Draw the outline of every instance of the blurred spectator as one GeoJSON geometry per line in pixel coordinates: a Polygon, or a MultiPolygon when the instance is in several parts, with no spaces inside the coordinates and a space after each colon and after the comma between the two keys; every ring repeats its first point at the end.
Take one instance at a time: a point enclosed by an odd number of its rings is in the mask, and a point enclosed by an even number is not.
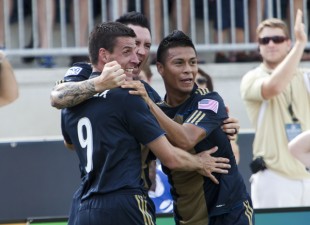
{"type": "MultiPolygon", "coordinates": [[[[186,33],[190,32],[189,31],[190,6],[190,1],[186,0],[181,0],[181,12],[177,12],[177,1],[175,0],[168,0],[168,9],[171,23],[169,26],[169,33],[171,29],[172,30],[176,29],[181,30],[186,33]],[[178,13],[181,13],[181,17],[182,19],[181,24],[181,28],[177,28],[177,17],[178,13]]],[[[163,0],[158,0],[152,1],[152,2],[154,6],[153,12],[154,10],[154,18],[151,18],[150,7],[150,0],[143,0],[145,1],[141,1],[142,11],[149,19],[151,22],[151,24],[154,24],[155,28],[155,34],[151,35],[154,37],[154,42],[155,44],[159,44],[163,37],[163,24],[164,26],[163,19],[164,18],[163,11],[163,0]],[[152,22],[153,20],[155,22],[153,23],[152,22]]],[[[135,6],[135,2],[131,2],[130,0],[128,7],[128,11],[136,10],[135,6]]]]}
{"type": "Polygon", "coordinates": [[[241,81],[241,96],[245,104],[248,115],[253,127],[255,128],[255,135],[253,145],[253,160],[251,164],[252,173],[251,180],[251,192],[254,208],[297,207],[310,205],[310,198],[306,197],[306,193],[310,193],[310,175],[304,166],[289,153],[288,144],[294,137],[303,131],[310,129],[310,82],[309,69],[305,68],[299,68],[300,61],[305,47],[307,43],[307,37],[302,20],[302,13],[299,9],[297,13],[294,30],[295,32],[295,42],[292,46],[288,28],[284,21],[275,18],[271,18],[263,21],[257,26],[257,35],[260,53],[263,60],[262,64],[251,70],[244,75],[241,81]]]}
{"type": "MultiPolygon", "coordinates": [[[[79,35],[75,37],[77,42],[76,41],[75,46],[80,47],[87,47],[88,41],[88,11],[88,1],[82,0],[78,0],[78,4],[79,3],[77,8],[75,8],[74,4],[73,6],[74,0],[70,0],[67,5],[69,6],[70,12],[70,21],[72,25],[72,26],[75,33],[75,29],[74,25],[79,26],[80,31],[79,35]],[[78,21],[75,20],[77,19],[78,21]]],[[[70,66],[77,62],[89,62],[89,57],[86,55],[73,55],[75,56],[71,56],[70,66]]]]}
{"type": "MultiPolygon", "coordinates": [[[[33,33],[31,33],[31,37],[29,43],[25,48],[29,48],[38,47],[43,49],[52,47],[50,45],[51,39],[53,35],[53,30],[55,19],[55,0],[39,0],[41,1],[36,1],[37,5],[37,12],[38,12],[37,16],[39,36],[39,46],[34,46],[33,33]]],[[[36,58],[37,62],[40,67],[50,68],[55,65],[54,58],[48,55],[40,56],[36,58]]],[[[28,9],[32,9],[32,0],[25,0],[22,6],[28,9]]],[[[24,57],[21,60],[25,63],[30,63],[34,61],[36,57],[24,57]]],[[[16,6],[17,6],[15,1],[15,10],[17,10],[16,6]]],[[[33,12],[31,16],[34,16],[33,12]]]]}
{"type": "MultiPolygon", "coordinates": [[[[249,2],[248,0],[249,6],[249,21],[250,41],[251,43],[255,43],[257,42],[256,35],[256,29],[258,25],[264,18],[265,0],[250,0],[249,2]]],[[[254,50],[249,52],[249,61],[261,61],[261,57],[258,51],[258,49],[254,50]]]]}
{"type": "MultiPolygon", "coordinates": [[[[293,7],[291,7],[290,2],[289,0],[273,0],[271,4],[272,4],[272,17],[276,18],[281,19],[287,22],[289,30],[293,28],[294,27],[290,27],[290,23],[289,22],[290,20],[294,20],[295,17],[298,9],[304,10],[303,11],[307,9],[303,9],[303,0],[296,0],[292,1],[293,7]],[[291,8],[293,11],[293,15],[291,15],[291,8]],[[280,5],[277,4],[279,3],[280,5]]],[[[270,4],[267,3],[266,6],[266,14],[268,14],[270,4]]]]}
{"type": "MultiPolygon", "coordinates": [[[[210,10],[215,12],[213,20],[214,22],[215,36],[214,38],[216,43],[231,43],[233,38],[230,36],[232,28],[231,13],[232,8],[230,5],[230,0],[221,0],[221,12],[222,18],[218,13],[217,5],[218,1],[212,1],[210,5],[211,9],[210,10]],[[219,19],[221,19],[222,22],[221,25],[219,19]],[[222,40],[219,38],[222,37],[222,40]]],[[[236,0],[234,1],[235,25],[235,33],[236,43],[244,43],[244,4],[243,0],[236,0]]],[[[224,52],[217,52],[215,56],[215,62],[223,63],[228,62],[244,62],[248,61],[248,58],[244,51],[240,51],[238,52],[232,52],[228,55],[224,52]]]]}
{"type": "MultiPolygon", "coordinates": [[[[4,4],[4,0],[0,0],[0,32],[0,49],[4,49],[5,47],[5,43],[4,30],[5,26],[4,21],[5,23],[4,13],[4,9],[5,5],[4,4]]],[[[7,10],[9,17],[11,17],[13,8],[13,0],[11,0],[7,1],[8,5],[7,6],[7,10]]],[[[9,20],[11,19],[9,18],[8,18],[9,20]]]]}
{"type": "MultiPolygon", "coordinates": [[[[50,40],[53,34],[53,32],[52,31],[55,19],[55,1],[53,0],[41,0],[37,1],[38,18],[39,38],[39,47],[43,49],[53,47],[51,46],[50,45],[50,40]]],[[[55,65],[54,60],[52,56],[42,56],[37,58],[39,66],[47,68],[53,67],[55,65]]]]}
{"type": "Polygon", "coordinates": [[[211,76],[208,74],[203,70],[199,67],[198,68],[198,72],[196,76],[195,81],[199,88],[208,88],[209,91],[213,91],[213,82],[211,76]]]}
{"type": "Polygon", "coordinates": [[[9,62],[6,58],[3,52],[4,51],[0,51],[0,106],[3,106],[8,104],[12,102],[18,98],[18,87],[14,73],[12,68],[9,62]]]}
{"type": "MultiPolygon", "coordinates": [[[[307,11],[309,9],[304,9],[303,6],[303,0],[296,0],[292,1],[292,8],[289,0],[284,0],[276,1],[278,0],[273,0],[271,4],[266,4],[266,12],[264,13],[268,14],[269,10],[269,7],[271,7],[272,17],[281,19],[287,22],[289,31],[293,32],[290,21],[293,21],[296,15],[297,10],[300,9],[303,11],[307,11]],[[291,10],[293,13],[293,15],[291,15],[291,10]]],[[[301,60],[303,61],[310,60],[310,56],[309,49],[305,49],[303,56],[301,60]]],[[[307,2],[306,7],[308,7],[309,1],[305,1],[307,2]]]]}

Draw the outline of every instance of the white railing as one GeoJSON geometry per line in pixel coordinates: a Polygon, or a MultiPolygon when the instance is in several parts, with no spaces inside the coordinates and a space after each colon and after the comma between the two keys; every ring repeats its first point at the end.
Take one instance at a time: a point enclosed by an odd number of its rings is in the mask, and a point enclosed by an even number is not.
{"type": "MultiPolygon", "coordinates": [[[[293,33],[294,16],[289,16],[294,14],[294,6],[300,4],[304,10],[304,19],[307,29],[308,25],[307,0],[298,1],[288,0],[287,15],[280,6],[280,0],[241,0],[243,3],[243,9],[234,5],[239,0],[174,0],[176,5],[169,5],[169,0],[150,0],[149,6],[146,4],[149,0],[31,0],[30,16],[24,16],[25,12],[24,3],[30,1],[16,0],[0,0],[3,5],[0,9],[3,14],[3,27],[0,31],[0,47],[3,45],[7,54],[19,56],[62,55],[87,55],[87,43],[81,44],[79,40],[90,32],[95,23],[116,19],[123,13],[131,9],[145,13],[150,18],[151,29],[154,39],[151,51],[156,52],[158,42],[156,39],[158,33],[157,28],[160,24],[163,36],[167,35],[172,29],[182,29],[188,33],[196,44],[197,50],[199,52],[254,50],[258,47],[255,42],[255,29],[257,24],[264,18],[275,17],[285,19],[289,25],[291,34],[293,33]],[[222,15],[226,15],[225,9],[220,8],[211,8],[210,4],[216,4],[231,4],[229,20],[232,21],[228,34],[230,37],[227,43],[221,31],[222,24],[222,15]],[[242,12],[244,25],[242,41],[238,41],[235,19],[236,13],[234,9],[239,9],[238,15],[242,12]],[[47,37],[45,48],[39,47],[40,43],[40,30],[39,23],[45,20],[44,32],[47,37]],[[83,33],[79,21],[85,14],[87,19],[87,27],[86,34],[83,33]],[[219,29],[217,32],[214,28],[214,20],[210,19],[210,16],[216,14],[217,22],[219,29]],[[10,13],[9,6],[13,2],[15,5],[13,15],[10,13]],[[32,36],[34,48],[24,48],[30,42],[32,36]],[[86,7],[80,8],[80,1],[86,3],[86,7]],[[39,8],[39,3],[47,2],[43,8],[39,8]],[[156,13],[162,13],[160,17],[161,21],[157,20],[156,13]],[[155,8],[159,1],[161,4],[161,10],[155,8]],[[47,11],[42,20],[42,9],[47,11]],[[68,20],[73,12],[73,17],[71,24],[68,20]],[[16,19],[13,23],[10,20],[14,14],[16,19]],[[55,12],[53,13],[52,7],[55,7],[55,12]],[[172,14],[175,8],[176,15],[172,14]],[[216,42],[214,36],[218,36],[216,42]],[[175,27],[172,27],[175,20],[175,27]],[[283,14],[288,16],[283,18],[283,14]],[[1,31],[3,36],[1,41],[1,31]],[[277,3],[275,6],[273,2],[277,3]]],[[[310,43],[306,46],[310,48],[310,43]]]]}

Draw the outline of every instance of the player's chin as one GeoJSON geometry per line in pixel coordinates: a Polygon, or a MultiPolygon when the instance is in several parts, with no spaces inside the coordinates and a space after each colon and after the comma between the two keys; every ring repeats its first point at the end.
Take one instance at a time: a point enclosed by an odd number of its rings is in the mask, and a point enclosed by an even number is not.
{"type": "Polygon", "coordinates": [[[180,87],[179,90],[181,92],[184,94],[190,94],[193,88],[185,87],[180,87]]]}
{"type": "Polygon", "coordinates": [[[134,79],[134,75],[131,73],[125,73],[126,75],[126,81],[132,81],[134,79]]]}

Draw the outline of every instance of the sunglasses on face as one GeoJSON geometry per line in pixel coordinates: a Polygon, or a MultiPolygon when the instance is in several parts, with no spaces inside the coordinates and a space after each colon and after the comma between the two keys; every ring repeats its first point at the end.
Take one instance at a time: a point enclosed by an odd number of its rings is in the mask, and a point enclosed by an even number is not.
{"type": "Polygon", "coordinates": [[[264,45],[270,44],[268,43],[271,41],[273,41],[273,43],[278,44],[282,43],[288,39],[287,37],[283,36],[270,36],[272,37],[267,37],[259,38],[258,40],[259,44],[264,45]]]}

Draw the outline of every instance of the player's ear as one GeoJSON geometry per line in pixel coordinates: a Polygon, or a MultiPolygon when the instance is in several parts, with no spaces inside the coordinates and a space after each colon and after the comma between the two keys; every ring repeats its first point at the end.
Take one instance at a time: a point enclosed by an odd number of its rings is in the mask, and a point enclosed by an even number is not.
{"type": "Polygon", "coordinates": [[[164,68],[162,63],[158,62],[156,62],[157,70],[161,76],[163,76],[164,68]]]}
{"type": "Polygon", "coordinates": [[[109,53],[105,48],[101,48],[100,47],[99,51],[98,55],[99,53],[99,58],[105,63],[109,62],[108,61],[108,57],[109,59],[108,55],[109,53]]]}

